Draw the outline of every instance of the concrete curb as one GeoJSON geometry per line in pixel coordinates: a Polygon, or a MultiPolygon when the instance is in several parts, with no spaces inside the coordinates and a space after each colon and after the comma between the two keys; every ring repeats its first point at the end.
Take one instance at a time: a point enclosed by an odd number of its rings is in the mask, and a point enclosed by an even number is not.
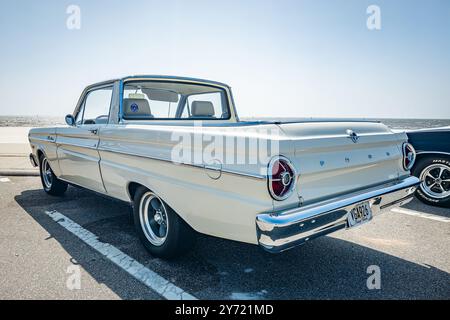
{"type": "Polygon", "coordinates": [[[0,176],[24,176],[22,177],[31,176],[39,176],[39,171],[35,170],[0,170],[0,176]]]}
{"type": "Polygon", "coordinates": [[[4,157],[9,158],[28,158],[29,156],[29,154],[18,153],[16,154],[4,153],[0,153],[0,158],[4,157]]]}

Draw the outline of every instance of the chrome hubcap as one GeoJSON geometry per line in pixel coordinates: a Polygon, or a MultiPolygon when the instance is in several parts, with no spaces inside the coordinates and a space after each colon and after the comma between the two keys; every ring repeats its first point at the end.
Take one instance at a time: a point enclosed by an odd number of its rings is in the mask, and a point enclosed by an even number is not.
{"type": "Polygon", "coordinates": [[[169,224],[166,207],[165,206],[161,199],[151,192],[146,192],[143,196],[140,202],[139,212],[140,222],[145,236],[153,245],[157,246],[161,246],[166,240],[169,228],[169,224]]]}
{"type": "Polygon", "coordinates": [[[434,164],[425,168],[422,172],[420,178],[422,180],[421,187],[422,191],[427,195],[433,198],[441,199],[450,196],[450,168],[442,164],[434,164]]]}
{"type": "Polygon", "coordinates": [[[53,178],[52,171],[49,164],[47,159],[45,157],[42,162],[41,168],[43,181],[46,188],[51,188],[53,178]]]}

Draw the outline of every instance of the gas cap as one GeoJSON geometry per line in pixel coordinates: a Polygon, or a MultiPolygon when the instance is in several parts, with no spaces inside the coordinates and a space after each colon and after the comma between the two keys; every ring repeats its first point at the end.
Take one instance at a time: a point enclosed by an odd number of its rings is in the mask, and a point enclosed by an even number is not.
{"type": "Polygon", "coordinates": [[[220,160],[216,159],[212,159],[212,160],[205,162],[204,167],[206,173],[211,179],[216,180],[220,179],[222,172],[222,163],[220,160]]]}

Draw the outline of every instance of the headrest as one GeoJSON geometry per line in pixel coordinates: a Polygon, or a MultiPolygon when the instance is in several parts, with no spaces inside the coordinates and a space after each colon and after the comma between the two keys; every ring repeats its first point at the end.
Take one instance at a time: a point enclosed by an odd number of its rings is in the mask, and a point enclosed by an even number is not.
{"type": "Polygon", "coordinates": [[[124,117],[127,118],[143,118],[147,117],[149,118],[153,118],[148,101],[145,99],[140,99],[127,98],[123,99],[123,107],[124,117]]]}
{"type": "Polygon", "coordinates": [[[211,117],[215,115],[214,107],[211,101],[194,101],[193,103],[192,101],[191,112],[192,116],[197,117],[211,117]]]}

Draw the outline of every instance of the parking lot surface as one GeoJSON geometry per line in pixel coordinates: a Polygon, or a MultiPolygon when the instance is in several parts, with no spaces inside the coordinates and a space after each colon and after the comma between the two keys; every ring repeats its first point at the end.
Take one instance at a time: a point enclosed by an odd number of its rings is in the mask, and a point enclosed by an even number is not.
{"type": "Polygon", "coordinates": [[[41,188],[39,177],[0,177],[0,299],[159,299],[170,298],[227,299],[450,299],[450,210],[426,206],[415,200],[399,210],[387,212],[367,224],[355,229],[341,231],[315,240],[305,245],[277,255],[268,254],[256,246],[200,235],[195,246],[191,252],[175,261],[168,262],[149,255],[136,236],[131,218],[131,208],[127,205],[71,186],[63,198],[47,196],[41,188]],[[379,272],[380,278],[379,289],[368,289],[367,282],[375,267],[379,272]],[[79,270],[79,282],[73,282],[75,270],[79,270]]]}

